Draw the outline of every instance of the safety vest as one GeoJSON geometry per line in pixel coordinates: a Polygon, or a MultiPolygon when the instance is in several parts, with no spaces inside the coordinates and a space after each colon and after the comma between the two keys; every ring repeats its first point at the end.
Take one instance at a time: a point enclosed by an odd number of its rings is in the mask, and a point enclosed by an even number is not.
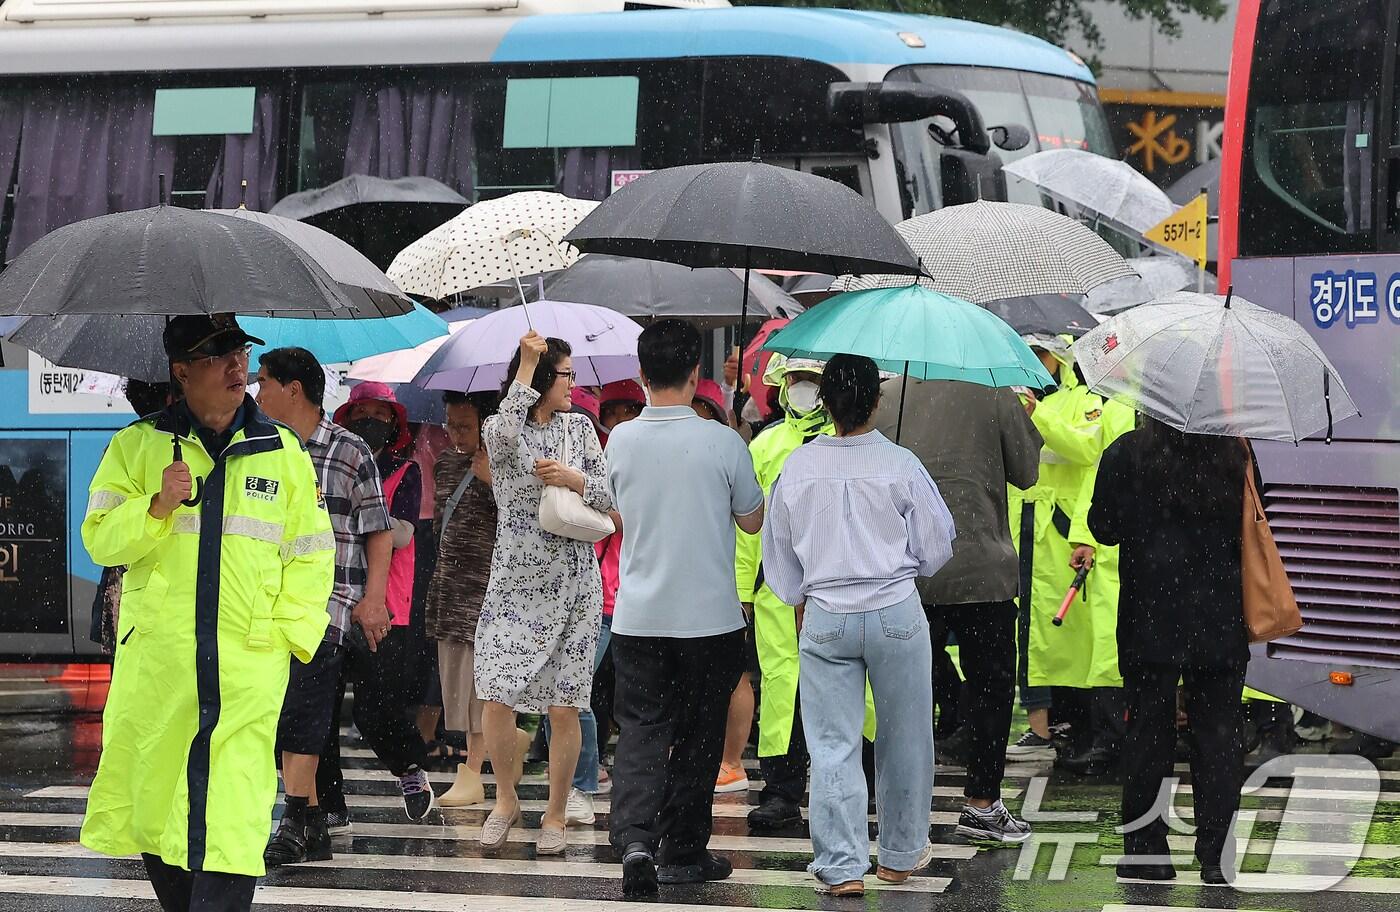
{"type": "Polygon", "coordinates": [[[334,572],[335,540],[309,456],[293,431],[266,418],[250,397],[244,400],[243,425],[215,460],[196,436],[181,435],[182,456],[194,477],[203,479],[202,501],[157,521],[146,512],[172,459],[172,434],[181,422],[182,405],[137,421],[115,434],[93,478],[81,535],[95,564],[126,565],[113,678],[103,718],[103,751],[80,835],[84,846],[116,857],[148,852],[184,869],[260,876],[277,788],[273,745],[293,655],[308,662],[323,639],[334,572]]]}

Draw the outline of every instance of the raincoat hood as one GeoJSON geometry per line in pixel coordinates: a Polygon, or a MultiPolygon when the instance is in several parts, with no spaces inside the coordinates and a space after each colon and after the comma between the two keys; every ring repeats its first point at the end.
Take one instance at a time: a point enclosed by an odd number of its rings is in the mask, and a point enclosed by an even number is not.
{"type": "Polygon", "coordinates": [[[1073,337],[1066,335],[1054,335],[1042,333],[1024,334],[1021,338],[1034,350],[1048,351],[1062,367],[1056,380],[1058,389],[1071,389],[1081,384],[1074,369],[1075,362],[1072,350],[1073,337]]]}
{"type": "Polygon", "coordinates": [[[785,420],[804,432],[815,433],[831,421],[824,406],[819,406],[814,411],[804,414],[796,412],[791,405],[785,380],[788,374],[796,372],[809,372],[821,375],[825,371],[826,362],[810,358],[789,357],[779,354],[774,354],[763,376],[763,383],[779,389],[779,401],[784,411],[785,420]]]}

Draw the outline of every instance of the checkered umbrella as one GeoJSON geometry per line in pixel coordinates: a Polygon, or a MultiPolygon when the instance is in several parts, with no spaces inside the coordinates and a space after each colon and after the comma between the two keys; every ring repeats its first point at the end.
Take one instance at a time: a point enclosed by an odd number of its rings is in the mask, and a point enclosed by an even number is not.
{"type": "Polygon", "coordinates": [[[1339,375],[1310,335],[1295,320],[1237,297],[1180,292],[1112,317],[1073,344],[1074,357],[1091,391],[1112,397],[1183,432],[1295,442],[1323,431],[1330,442],[1334,421],[1360,414],[1339,375]]]}
{"type": "MultiPolygon", "coordinates": [[[[948,295],[977,303],[1044,294],[1085,294],[1096,286],[1118,278],[1137,275],[1129,264],[1098,235],[1074,220],[1041,207],[1001,202],[982,201],[948,207],[901,222],[896,229],[918,256],[929,278],[920,279],[921,284],[948,295]]],[[[830,287],[834,292],[909,285],[907,276],[884,275],[840,276],[830,287]]]]}
{"type": "Polygon", "coordinates": [[[579,252],[563,239],[599,203],[575,199],[555,193],[533,191],[517,193],[476,204],[409,245],[395,257],[387,273],[407,293],[440,299],[516,278],[567,268],[579,257],[579,252]]]}

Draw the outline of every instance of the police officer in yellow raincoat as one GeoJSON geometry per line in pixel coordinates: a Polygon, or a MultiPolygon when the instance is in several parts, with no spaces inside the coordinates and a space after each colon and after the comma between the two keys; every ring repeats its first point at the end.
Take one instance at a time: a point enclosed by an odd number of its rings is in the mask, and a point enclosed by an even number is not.
{"type": "Polygon", "coordinates": [[[1023,492],[1010,488],[1011,522],[1021,559],[1023,601],[1019,634],[1022,703],[1030,715],[1031,728],[1006,751],[1009,760],[1043,760],[1056,758],[1048,736],[1050,687],[1089,689],[1110,688],[1114,691],[1090,698],[1109,707],[1117,704],[1113,696],[1122,685],[1117,666],[1116,632],[1118,585],[1116,548],[1104,548],[1087,584],[1085,596],[1076,601],[1059,628],[1052,621],[1075,575],[1069,561],[1076,538],[1072,524],[1090,495],[1098,461],[1107,445],[1134,426],[1133,410],[1089,391],[1075,371],[1067,337],[1037,336],[1025,337],[1057,381],[1058,389],[1041,400],[1028,402],[1027,409],[1044,442],[1038,484],[1023,492]]]}
{"type": "Polygon", "coordinates": [[[289,672],[289,654],[307,662],[323,638],[334,571],[334,538],[309,457],[294,432],[267,419],[245,392],[250,338],[229,315],[177,317],[165,326],[164,345],[184,400],[135,422],[114,435],[93,479],[81,537],[97,565],[126,565],[112,685],[104,714],[103,751],[80,836],[84,846],[109,855],[141,854],[163,910],[249,910],[270,827],[277,786],[273,743],[289,672]]]}
{"type": "MultiPolygon", "coordinates": [[[[758,717],[759,736],[758,755],[765,786],[758,806],[747,816],[751,828],[775,829],[801,822],[800,804],[806,792],[808,756],[797,707],[799,659],[795,611],[772,592],[762,579],[761,536],[737,532],[736,577],[740,601],[753,612],[755,641],[761,675],[758,717]]],[[[779,389],[783,417],[760,432],[749,445],[758,482],[768,496],[791,452],[818,435],[834,435],[835,427],[817,395],[824,362],[774,354],[764,374],[764,383],[779,389]]],[[[873,700],[867,687],[866,738],[873,738],[874,724],[873,700]]]]}

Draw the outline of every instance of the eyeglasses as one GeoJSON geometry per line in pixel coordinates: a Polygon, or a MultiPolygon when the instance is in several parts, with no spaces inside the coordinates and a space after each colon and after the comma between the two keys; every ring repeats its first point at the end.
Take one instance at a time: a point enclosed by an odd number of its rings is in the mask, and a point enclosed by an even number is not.
{"type": "Polygon", "coordinates": [[[577,372],[572,370],[564,372],[565,371],[551,371],[555,377],[567,377],[571,383],[577,383],[577,372]]]}
{"type": "Polygon", "coordinates": [[[240,362],[245,364],[249,361],[253,345],[250,343],[225,354],[216,356],[211,356],[189,359],[186,363],[202,367],[215,365],[226,367],[240,362]]]}

